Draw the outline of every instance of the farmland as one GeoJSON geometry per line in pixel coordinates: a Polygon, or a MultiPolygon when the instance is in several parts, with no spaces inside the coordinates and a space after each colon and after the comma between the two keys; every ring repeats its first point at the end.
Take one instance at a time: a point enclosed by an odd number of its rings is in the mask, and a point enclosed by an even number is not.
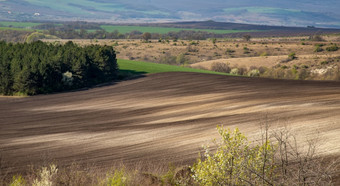
{"type": "Polygon", "coordinates": [[[116,30],[121,33],[128,33],[134,31],[138,31],[143,33],[146,32],[164,34],[170,32],[178,32],[183,30],[188,31],[201,31],[218,34],[240,33],[245,32],[257,32],[257,30],[223,30],[203,29],[197,29],[179,28],[175,28],[159,27],[155,27],[149,26],[151,27],[141,26],[115,26],[105,25],[100,27],[106,31],[111,32],[112,32],[116,30]]]}
{"type": "Polygon", "coordinates": [[[0,140],[4,171],[22,172],[29,169],[29,165],[39,166],[46,162],[54,162],[61,167],[69,165],[75,162],[81,165],[91,165],[91,169],[108,169],[118,163],[123,162],[127,167],[134,166],[140,162],[158,164],[172,162],[178,165],[184,165],[192,162],[196,159],[202,144],[207,144],[212,139],[217,137],[216,125],[222,125],[232,128],[237,127],[251,139],[256,139],[260,133],[259,124],[263,121],[270,123],[272,129],[288,127],[297,134],[299,143],[304,144],[306,139],[315,138],[316,131],[321,132],[323,141],[319,141],[318,153],[324,156],[338,156],[340,139],[338,134],[340,130],[339,125],[340,91],[338,82],[323,82],[276,80],[226,76],[185,72],[153,73],[133,80],[119,82],[113,85],[72,92],[23,98],[0,98],[0,108],[1,112],[0,125],[0,140]]]}
{"type": "Polygon", "coordinates": [[[10,27],[0,27],[0,30],[9,30],[24,31],[35,31],[33,29],[25,28],[10,27]]]}
{"type": "Polygon", "coordinates": [[[8,27],[23,28],[31,27],[36,26],[41,24],[41,23],[25,22],[10,22],[2,21],[1,23],[0,21],[0,25],[3,27],[8,27]]]}
{"type": "MultiPolygon", "coordinates": [[[[256,32],[259,30],[244,30],[212,29],[198,29],[182,28],[154,26],[145,26],[123,25],[100,25],[100,28],[108,32],[118,31],[118,32],[123,34],[132,32],[133,31],[138,31],[143,33],[146,32],[154,33],[165,34],[169,32],[178,32],[183,30],[192,31],[201,31],[218,34],[240,33],[245,32],[256,32]]],[[[0,25],[2,29],[9,28],[7,29],[12,29],[16,28],[26,30],[32,30],[33,26],[38,26],[44,24],[42,21],[42,23],[28,22],[15,22],[1,21],[0,25]]],[[[87,31],[92,32],[96,30],[90,29],[87,31]]],[[[62,24],[56,24],[54,25],[59,26],[62,24]]]]}

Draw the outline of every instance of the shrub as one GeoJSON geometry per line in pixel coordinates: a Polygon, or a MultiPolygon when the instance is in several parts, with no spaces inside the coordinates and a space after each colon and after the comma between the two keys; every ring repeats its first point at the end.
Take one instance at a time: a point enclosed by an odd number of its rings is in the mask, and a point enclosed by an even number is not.
{"type": "Polygon", "coordinates": [[[245,54],[249,54],[250,52],[249,48],[245,47],[243,48],[244,52],[243,53],[245,54]]]}
{"type": "Polygon", "coordinates": [[[314,41],[326,41],[319,35],[314,35],[312,36],[311,37],[310,35],[309,40],[314,41]]]}
{"type": "Polygon", "coordinates": [[[194,46],[199,45],[199,41],[195,42],[196,41],[192,41],[188,44],[191,45],[196,45],[194,46]]]}
{"type": "Polygon", "coordinates": [[[302,65],[301,67],[305,69],[308,69],[310,67],[307,65],[302,65]]]}
{"type": "Polygon", "coordinates": [[[112,175],[107,175],[107,177],[106,184],[104,185],[113,186],[123,186],[127,185],[127,179],[128,181],[126,174],[124,170],[122,169],[123,170],[118,170],[114,171],[114,174],[112,175]]]}
{"type": "Polygon", "coordinates": [[[288,57],[290,60],[293,60],[297,58],[296,55],[296,54],[297,53],[293,52],[289,54],[288,57]]]}
{"type": "Polygon", "coordinates": [[[260,73],[261,74],[262,74],[268,69],[266,67],[260,66],[258,69],[260,73]]]}
{"type": "Polygon", "coordinates": [[[321,47],[325,46],[325,44],[321,43],[315,44],[316,47],[321,47]]]}
{"type": "Polygon", "coordinates": [[[214,45],[216,44],[217,39],[216,38],[212,38],[211,40],[214,45]]]}
{"type": "Polygon", "coordinates": [[[149,39],[151,39],[151,33],[147,32],[144,32],[142,35],[142,39],[146,42],[148,42],[149,39]]]}
{"type": "Polygon", "coordinates": [[[220,142],[217,145],[217,149],[215,153],[211,154],[208,148],[205,147],[204,160],[198,159],[196,164],[193,165],[192,170],[194,179],[203,185],[244,185],[251,184],[257,185],[266,183],[266,180],[272,180],[274,177],[273,171],[275,167],[273,163],[274,158],[273,158],[275,150],[274,146],[270,145],[269,140],[265,141],[263,145],[257,145],[252,147],[250,143],[244,135],[240,133],[238,129],[235,129],[232,133],[231,131],[218,126],[217,128],[221,138],[220,142]]]}
{"type": "Polygon", "coordinates": [[[119,46],[119,44],[117,40],[112,46],[119,46]]]}
{"type": "Polygon", "coordinates": [[[330,46],[325,49],[330,52],[332,51],[336,51],[340,48],[335,44],[334,44],[330,46]]]}
{"type": "Polygon", "coordinates": [[[246,75],[247,71],[247,68],[243,66],[239,67],[238,68],[238,74],[241,75],[246,75]]]}
{"type": "Polygon", "coordinates": [[[297,59],[295,52],[293,52],[289,54],[288,57],[289,58],[284,59],[280,62],[285,63],[286,63],[295,59],[297,59]]]}
{"type": "Polygon", "coordinates": [[[319,139],[308,140],[306,145],[301,149],[296,139],[296,135],[286,128],[281,128],[269,133],[269,125],[261,125],[261,139],[258,145],[252,143],[236,128],[233,132],[218,126],[217,128],[221,138],[216,144],[216,151],[213,153],[210,152],[209,147],[205,147],[205,152],[202,159],[198,159],[191,169],[193,173],[193,178],[197,181],[199,185],[332,185],[332,175],[338,174],[339,162],[339,158],[332,161],[325,161],[316,155],[316,143],[319,139]]]}
{"type": "Polygon", "coordinates": [[[280,67],[282,68],[280,69],[287,69],[289,67],[285,65],[284,65],[280,67]]]}
{"type": "Polygon", "coordinates": [[[188,60],[186,56],[182,53],[180,54],[176,57],[176,63],[179,65],[186,65],[188,62],[188,60]]]}
{"type": "Polygon", "coordinates": [[[268,56],[268,53],[266,52],[264,52],[260,54],[261,57],[268,56]]]}
{"type": "Polygon", "coordinates": [[[211,69],[213,71],[220,72],[229,73],[231,71],[231,67],[230,69],[229,64],[218,62],[214,62],[213,64],[212,62],[211,69]]]}
{"type": "Polygon", "coordinates": [[[35,32],[33,33],[28,36],[27,37],[25,42],[29,43],[40,40],[41,39],[59,39],[58,37],[42,33],[39,32],[35,32]]]}
{"type": "Polygon", "coordinates": [[[256,69],[254,69],[248,72],[248,76],[252,77],[256,77],[260,76],[260,71],[256,69]]]}
{"type": "Polygon", "coordinates": [[[251,36],[247,34],[248,35],[243,35],[243,37],[242,37],[244,41],[250,41],[251,37],[251,36]]]}
{"type": "Polygon", "coordinates": [[[325,65],[329,64],[329,61],[324,61],[320,62],[321,65],[325,65]]]}
{"type": "Polygon", "coordinates": [[[192,47],[189,45],[186,50],[189,52],[198,52],[199,51],[198,48],[192,47]]]}
{"type": "Polygon", "coordinates": [[[320,46],[316,46],[315,50],[313,51],[316,52],[322,52],[323,50],[324,49],[320,46]]]}
{"type": "Polygon", "coordinates": [[[239,71],[238,68],[233,68],[232,70],[231,68],[230,74],[235,75],[239,75],[239,71]]]}
{"type": "Polygon", "coordinates": [[[39,178],[35,179],[33,183],[33,186],[52,186],[53,184],[53,177],[57,174],[58,170],[56,166],[52,164],[48,167],[44,167],[40,170],[39,174],[39,178]]]}
{"type": "Polygon", "coordinates": [[[299,80],[303,80],[307,79],[310,75],[309,71],[308,71],[305,69],[300,69],[298,72],[298,78],[299,80]]]}
{"type": "Polygon", "coordinates": [[[170,55],[169,53],[165,53],[165,55],[163,55],[160,59],[160,63],[165,64],[176,64],[176,61],[177,57],[175,56],[170,55]]]}
{"type": "Polygon", "coordinates": [[[231,49],[226,49],[225,55],[226,53],[227,55],[230,54],[234,53],[236,51],[231,49]]]}
{"type": "Polygon", "coordinates": [[[26,184],[26,183],[25,179],[21,176],[13,176],[11,183],[10,182],[9,186],[25,186],[26,184]]]}

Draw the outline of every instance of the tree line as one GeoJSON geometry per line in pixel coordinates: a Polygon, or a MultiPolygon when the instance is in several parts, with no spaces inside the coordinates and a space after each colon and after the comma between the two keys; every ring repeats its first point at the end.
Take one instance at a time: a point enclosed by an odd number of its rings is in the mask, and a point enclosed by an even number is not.
{"type": "Polygon", "coordinates": [[[42,94],[73,89],[91,86],[116,79],[118,71],[116,56],[115,52],[111,46],[106,46],[92,45],[81,47],[71,42],[67,42],[65,45],[57,44],[49,44],[39,41],[28,43],[20,43],[14,44],[1,41],[0,46],[0,94],[7,95],[21,94],[28,95],[42,94]]]}
{"type": "MultiPolygon", "coordinates": [[[[71,29],[69,28],[67,29],[58,30],[54,29],[49,29],[43,32],[44,34],[56,36],[62,39],[143,39],[143,34],[148,33],[148,32],[143,33],[143,32],[137,30],[126,33],[121,33],[116,30],[112,32],[108,32],[104,30],[98,30],[90,32],[85,29],[71,29]]],[[[165,34],[154,33],[150,33],[150,39],[161,39],[159,38],[168,39],[173,39],[194,40],[203,40],[214,37],[219,39],[226,36],[223,34],[217,34],[201,31],[188,31],[184,30],[177,32],[169,32],[165,34]]]]}
{"type": "MultiPolygon", "coordinates": [[[[43,30],[45,34],[56,36],[62,39],[143,39],[143,32],[136,30],[132,31],[128,33],[121,33],[116,30],[112,32],[108,32],[101,28],[101,25],[98,23],[76,22],[70,23],[64,23],[57,25],[53,23],[47,23],[35,26],[32,28],[43,30]]],[[[184,30],[177,32],[172,31],[164,34],[154,33],[150,33],[152,39],[161,39],[159,38],[168,39],[180,39],[199,40],[203,40],[209,38],[216,37],[218,38],[226,36],[223,34],[216,34],[203,31],[184,30]]]]}

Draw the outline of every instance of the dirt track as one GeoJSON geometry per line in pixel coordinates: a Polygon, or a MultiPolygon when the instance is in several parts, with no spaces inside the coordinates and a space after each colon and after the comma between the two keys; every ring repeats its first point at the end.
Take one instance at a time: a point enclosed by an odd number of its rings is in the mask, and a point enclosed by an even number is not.
{"type": "Polygon", "coordinates": [[[217,136],[216,125],[220,124],[231,127],[238,127],[250,137],[255,136],[259,133],[259,123],[267,116],[274,128],[286,124],[295,131],[302,140],[315,135],[317,130],[321,134],[320,153],[330,155],[340,155],[340,82],[312,82],[258,79],[189,73],[165,73],[150,75],[137,79],[118,83],[114,85],[75,92],[36,96],[24,98],[0,98],[0,152],[7,165],[12,171],[23,170],[28,165],[56,161],[60,164],[68,164],[74,162],[95,163],[96,166],[105,167],[110,166],[115,162],[134,163],[139,161],[166,162],[188,162],[196,158],[202,144],[206,144],[212,139],[217,136]]]}

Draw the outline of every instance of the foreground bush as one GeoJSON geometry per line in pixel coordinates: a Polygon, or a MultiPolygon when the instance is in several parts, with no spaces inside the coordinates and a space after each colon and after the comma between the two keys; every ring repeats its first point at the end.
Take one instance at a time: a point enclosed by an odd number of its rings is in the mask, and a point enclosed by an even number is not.
{"type": "Polygon", "coordinates": [[[274,157],[275,149],[267,139],[262,145],[258,145],[251,147],[249,142],[245,136],[240,133],[236,128],[234,132],[218,127],[218,131],[221,137],[220,143],[218,143],[216,152],[212,155],[207,148],[204,156],[204,160],[200,160],[193,166],[192,170],[194,174],[194,179],[202,185],[245,185],[252,184],[256,185],[265,184],[270,184],[275,177],[274,171],[275,167],[274,162],[274,157]]]}
{"type": "Polygon", "coordinates": [[[218,126],[218,131],[222,139],[217,144],[217,150],[213,153],[209,152],[209,148],[205,148],[205,153],[203,159],[198,159],[196,164],[192,167],[193,177],[198,184],[203,185],[332,185],[332,176],[338,173],[339,165],[339,159],[325,161],[321,157],[317,157],[316,140],[309,140],[306,145],[302,147],[298,145],[295,135],[287,129],[276,130],[270,134],[267,125],[262,134],[262,141],[258,144],[253,144],[247,140],[245,136],[240,133],[238,129],[231,131],[218,126]]]}

